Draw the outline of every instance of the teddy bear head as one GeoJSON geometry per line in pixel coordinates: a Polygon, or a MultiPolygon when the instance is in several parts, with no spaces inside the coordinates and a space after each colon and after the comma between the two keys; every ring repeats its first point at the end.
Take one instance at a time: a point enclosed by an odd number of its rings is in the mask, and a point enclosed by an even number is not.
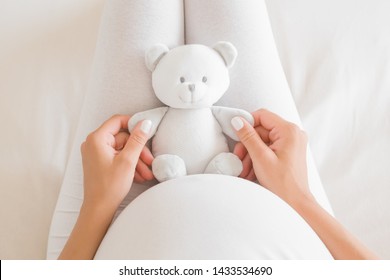
{"type": "Polygon", "coordinates": [[[150,48],[146,53],[145,59],[148,69],[152,71],[152,83],[154,91],[159,100],[165,104],[173,108],[188,109],[194,109],[210,107],[221,98],[228,88],[230,82],[228,70],[234,63],[237,56],[236,48],[230,42],[219,42],[211,48],[203,45],[196,44],[179,46],[170,50],[164,44],[158,44],[150,48]]]}

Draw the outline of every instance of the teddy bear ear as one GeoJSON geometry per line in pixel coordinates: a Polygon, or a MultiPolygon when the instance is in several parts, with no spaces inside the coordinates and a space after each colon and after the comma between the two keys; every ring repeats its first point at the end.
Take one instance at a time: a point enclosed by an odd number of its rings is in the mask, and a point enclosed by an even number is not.
{"type": "Polygon", "coordinates": [[[217,51],[222,57],[224,60],[227,67],[228,68],[232,67],[237,57],[237,51],[233,44],[229,42],[224,41],[220,41],[213,46],[213,49],[217,51]]]}
{"type": "Polygon", "coordinates": [[[169,48],[166,45],[162,44],[156,44],[147,50],[145,54],[145,62],[148,69],[153,72],[159,62],[164,55],[169,52],[169,48]]]}

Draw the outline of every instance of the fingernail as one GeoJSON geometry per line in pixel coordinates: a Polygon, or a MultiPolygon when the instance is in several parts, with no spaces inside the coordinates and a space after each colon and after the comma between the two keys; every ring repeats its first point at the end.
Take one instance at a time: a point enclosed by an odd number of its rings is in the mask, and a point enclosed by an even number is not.
{"type": "Polygon", "coordinates": [[[148,134],[150,131],[152,127],[152,123],[151,120],[144,120],[141,125],[140,128],[143,133],[148,134]]]}
{"type": "Polygon", "coordinates": [[[233,119],[232,117],[231,123],[235,130],[238,131],[243,128],[244,124],[241,118],[239,117],[234,117],[233,119]]]}

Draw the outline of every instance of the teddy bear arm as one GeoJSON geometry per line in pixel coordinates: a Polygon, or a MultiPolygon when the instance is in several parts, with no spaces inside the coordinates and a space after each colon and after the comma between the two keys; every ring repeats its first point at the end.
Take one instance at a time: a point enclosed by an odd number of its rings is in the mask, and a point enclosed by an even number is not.
{"type": "Polygon", "coordinates": [[[139,121],[145,120],[149,120],[152,122],[152,126],[151,131],[149,135],[149,139],[153,137],[157,130],[169,107],[160,107],[154,109],[141,112],[134,114],[129,120],[128,125],[128,129],[130,133],[134,128],[139,121]]]}
{"type": "Polygon", "coordinates": [[[234,117],[239,116],[244,118],[245,119],[253,126],[254,122],[253,116],[248,112],[244,110],[235,108],[224,107],[218,106],[212,106],[211,109],[213,113],[214,116],[220,125],[222,129],[223,132],[232,139],[236,141],[240,141],[236,134],[231,124],[231,119],[234,117]]]}

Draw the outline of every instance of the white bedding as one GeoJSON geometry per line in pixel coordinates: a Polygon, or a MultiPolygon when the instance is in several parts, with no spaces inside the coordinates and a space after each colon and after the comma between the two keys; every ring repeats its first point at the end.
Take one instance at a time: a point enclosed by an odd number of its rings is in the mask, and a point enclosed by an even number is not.
{"type": "MultiPolygon", "coordinates": [[[[390,258],[390,207],[388,203],[390,179],[388,168],[390,164],[390,112],[390,19],[388,15],[390,5],[388,1],[347,0],[343,1],[275,0],[266,2],[275,39],[282,65],[304,126],[310,137],[310,143],[317,166],[336,217],[383,258],[390,258]]],[[[45,258],[49,226],[75,133],[90,71],[100,17],[104,1],[78,1],[74,0],[50,1],[0,1],[0,107],[2,134],[0,141],[0,220],[1,224],[0,243],[0,259],[45,258]]]]}
{"type": "MultiPolygon", "coordinates": [[[[279,60],[264,2],[255,0],[247,0],[244,5],[239,0],[216,0],[212,1],[204,0],[191,1],[173,0],[150,0],[146,2],[142,0],[111,0],[106,3],[101,22],[89,87],[85,97],[73,147],[71,152],[53,217],[48,240],[47,255],[49,259],[58,257],[76,221],[83,197],[81,160],[79,148],[89,132],[99,126],[103,120],[116,113],[133,114],[137,112],[162,106],[151,88],[151,73],[145,68],[144,51],[159,41],[173,48],[178,45],[194,43],[212,45],[221,40],[228,40],[236,47],[239,54],[234,66],[229,72],[231,79],[230,86],[226,93],[215,105],[240,108],[249,111],[264,107],[281,115],[290,121],[300,125],[300,120],[279,60]]],[[[331,211],[310,152],[308,152],[308,174],[310,187],[318,201],[331,211]]],[[[147,189],[147,185],[133,184],[131,190],[119,209],[118,213],[140,193],[147,189]]]]}

